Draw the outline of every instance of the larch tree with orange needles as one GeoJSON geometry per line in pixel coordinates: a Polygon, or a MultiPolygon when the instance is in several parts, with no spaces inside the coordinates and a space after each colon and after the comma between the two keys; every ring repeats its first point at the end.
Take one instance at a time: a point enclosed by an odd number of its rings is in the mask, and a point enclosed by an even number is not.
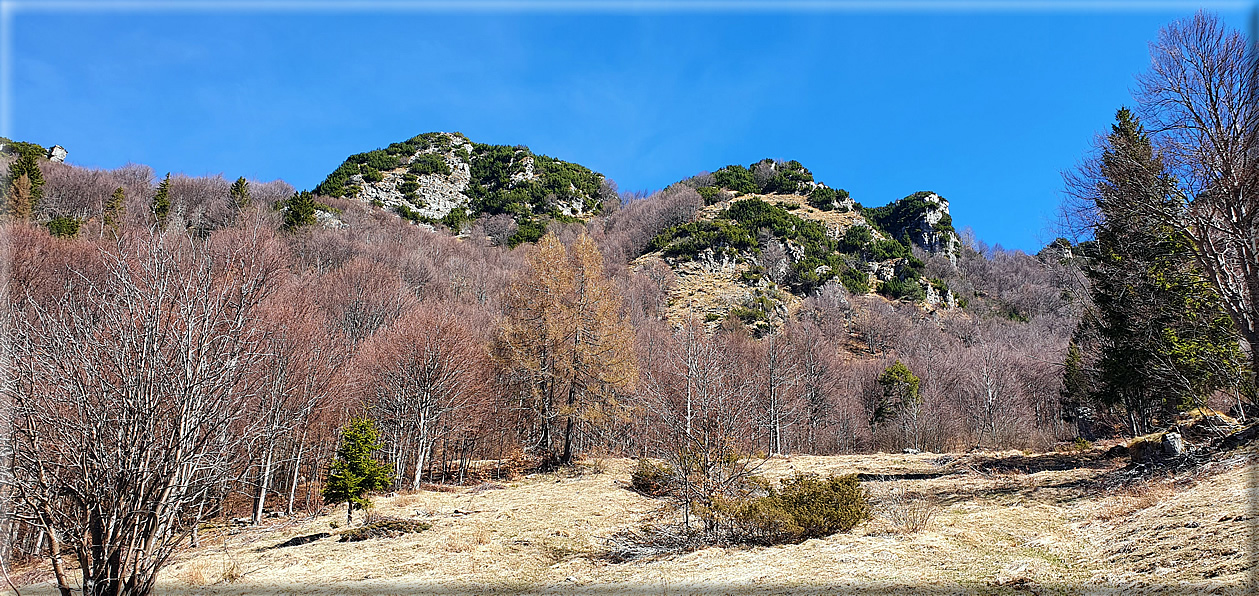
{"type": "Polygon", "coordinates": [[[621,299],[611,281],[603,274],[603,258],[592,239],[583,234],[567,249],[554,234],[546,234],[529,253],[526,268],[510,287],[504,300],[505,317],[496,352],[513,373],[521,389],[521,398],[538,418],[537,438],[531,449],[541,453],[549,464],[569,464],[579,446],[581,426],[615,413],[618,393],[633,389],[638,374],[633,348],[633,331],[626,318],[621,299]]]}

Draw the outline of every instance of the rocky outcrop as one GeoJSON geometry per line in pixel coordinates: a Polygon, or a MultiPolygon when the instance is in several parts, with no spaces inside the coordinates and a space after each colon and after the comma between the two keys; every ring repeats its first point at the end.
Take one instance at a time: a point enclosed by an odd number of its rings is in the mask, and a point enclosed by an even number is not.
{"type": "MultiPolygon", "coordinates": [[[[586,218],[601,205],[603,176],[584,167],[533,153],[526,147],[474,143],[459,133],[426,133],[385,148],[350,156],[314,190],[322,195],[350,197],[397,212],[415,222],[435,223],[462,207],[470,218],[507,213],[519,221],[558,216],[586,218]]],[[[455,217],[459,221],[467,221],[466,217],[455,217]]]]}
{"type": "Polygon", "coordinates": [[[49,161],[61,163],[64,162],[68,154],[65,148],[59,145],[53,145],[48,151],[47,157],[49,161]]]}
{"type": "Polygon", "coordinates": [[[955,260],[959,240],[951,225],[951,216],[949,212],[949,203],[946,199],[934,193],[930,193],[921,199],[927,205],[921,212],[921,217],[917,220],[916,225],[908,230],[911,240],[929,252],[947,255],[951,260],[955,260]]]}
{"type": "Polygon", "coordinates": [[[471,143],[459,135],[446,135],[450,142],[449,147],[444,150],[437,148],[429,148],[402,159],[400,167],[382,173],[383,179],[378,182],[367,182],[362,174],[352,175],[350,180],[361,188],[357,196],[361,200],[391,209],[405,207],[424,217],[440,219],[459,207],[468,208],[471,198],[466,194],[471,178],[471,165],[459,156],[462,151],[465,155],[473,149],[471,143]],[[450,170],[450,173],[410,174],[407,167],[426,153],[439,155],[450,170]],[[401,187],[412,177],[418,186],[414,192],[415,199],[409,200],[401,187]]]}
{"type": "Polygon", "coordinates": [[[863,210],[863,214],[892,236],[899,239],[907,236],[912,243],[929,252],[946,256],[955,264],[960,241],[953,228],[948,200],[933,192],[927,191],[920,191],[882,207],[863,210]]]}

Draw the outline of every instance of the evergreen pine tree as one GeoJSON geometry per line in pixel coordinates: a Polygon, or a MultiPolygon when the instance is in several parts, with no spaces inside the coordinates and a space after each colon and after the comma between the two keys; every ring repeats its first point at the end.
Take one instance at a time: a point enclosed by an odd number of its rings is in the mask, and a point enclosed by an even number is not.
{"type": "Polygon", "coordinates": [[[874,412],[884,420],[890,415],[895,414],[901,418],[903,439],[913,447],[916,442],[911,436],[917,429],[917,419],[922,403],[920,391],[920,380],[901,360],[897,360],[878,377],[878,383],[882,389],[882,411],[874,412]]]}
{"type": "MultiPolygon", "coordinates": [[[[15,143],[18,147],[18,158],[9,165],[8,172],[11,184],[22,176],[26,177],[29,185],[30,205],[32,209],[42,197],[42,188],[45,181],[37,162],[43,154],[43,149],[37,145],[21,143],[15,143]]],[[[12,195],[9,201],[12,205],[12,195]]]]}
{"type": "Polygon", "coordinates": [[[347,525],[352,522],[352,514],[355,509],[366,509],[371,506],[366,494],[372,491],[384,489],[391,485],[393,478],[388,466],[371,458],[372,453],[382,448],[380,436],[374,422],[366,418],[357,418],[350,421],[341,431],[341,436],[327,480],[321,491],[324,501],[329,504],[347,503],[347,525]]]}
{"type": "Polygon", "coordinates": [[[1097,218],[1093,228],[1098,254],[1082,267],[1091,284],[1090,294],[1095,310],[1090,320],[1096,325],[1099,348],[1096,365],[1097,380],[1091,399],[1106,406],[1121,406],[1126,412],[1131,433],[1147,432],[1152,422],[1198,402],[1236,376],[1239,354],[1236,336],[1215,294],[1200,274],[1188,239],[1154,214],[1175,208],[1175,179],[1169,175],[1136,116],[1122,108],[1103,147],[1094,200],[1097,218]]]}
{"type": "Polygon", "coordinates": [[[114,235],[118,235],[123,215],[125,211],[125,189],[119,186],[111,195],[103,206],[102,213],[103,225],[111,230],[114,235]]]}
{"type": "Polygon", "coordinates": [[[233,207],[238,211],[248,208],[251,203],[251,198],[249,184],[244,177],[239,177],[232,185],[229,192],[233,207]]]}
{"type": "Polygon", "coordinates": [[[165,228],[167,219],[171,208],[171,202],[169,198],[170,175],[169,171],[159,185],[151,204],[151,208],[156,220],[159,229],[165,228]]]}
{"type": "Polygon", "coordinates": [[[298,193],[294,193],[285,203],[283,227],[287,230],[292,231],[302,227],[316,224],[315,212],[316,203],[312,194],[308,191],[302,191],[298,193]]]}

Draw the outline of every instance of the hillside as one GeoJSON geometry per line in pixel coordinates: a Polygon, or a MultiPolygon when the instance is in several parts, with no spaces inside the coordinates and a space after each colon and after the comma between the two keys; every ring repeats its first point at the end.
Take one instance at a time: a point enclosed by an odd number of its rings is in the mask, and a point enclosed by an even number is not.
{"type": "Polygon", "coordinates": [[[930,191],[918,192],[878,208],[863,208],[842,189],[836,190],[814,180],[812,175],[800,162],[763,160],[748,167],[730,166],[683,181],[678,185],[695,189],[705,204],[690,221],[662,230],[631,265],[637,272],[665,264],[678,278],[668,297],[668,319],[676,324],[694,315],[714,324],[730,315],[763,332],[793,317],[802,300],[833,280],[854,296],[874,292],[890,299],[921,303],[927,310],[955,308],[958,302],[945,280],[925,276],[923,259],[914,253],[945,257],[955,269],[961,244],[954,230],[947,200],[930,191]]]}
{"type": "Polygon", "coordinates": [[[523,146],[492,145],[473,142],[462,134],[434,132],[422,134],[384,148],[351,155],[313,190],[319,195],[353,198],[393,211],[416,223],[441,224],[456,232],[478,217],[507,216],[516,224],[506,243],[511,246],[540,238],[549,220],[572,221],[600,212],[602,206],[600,192],[604,177],[582,166],[535,153],[523,146]]]}

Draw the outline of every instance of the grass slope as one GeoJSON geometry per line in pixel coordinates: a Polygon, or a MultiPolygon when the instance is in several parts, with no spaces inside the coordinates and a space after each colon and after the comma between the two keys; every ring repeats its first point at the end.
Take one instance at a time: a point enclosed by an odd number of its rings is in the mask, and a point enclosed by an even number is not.
{"type": "MultiPolygon", "coordinates": [[[[506,484],[377,497],[375,514],[413,519],[431,524],[428,531],[355,543],[338,543],[332,523],[343,519],[343,510],[329,509],[315,517],[277,522],[262,528],[207,530],[202,548],[181,552],[159,581],[161,593],[302,594],[453,592],[502,593],[773,593],[898,592],[983,593],[1113,591],[1128,593],[1245,592],[1253,568],[1248,546],[1255,529],[1255,476],[1259,459],[1253,449],[1232,454],[1196,472],[1119,489],[1105,488],[1125,461],[1106,459],[1101,453],[1025,455],[1017,452],[938,455],[795,456],[770,460],[763,472],[773,479],[799,471],[833,474],[856,472],[885,480],[868,482],[877,517],[852,532],[789,546],[709,549],[661,558],[612,563],[603,558],[605,538],[656,517],[661,503],[626,489],[632,460],[608,460],[579,467],[577,473],[532,475],[506,484]],[[928,502],[938,509],[924,530],[907,533],[893,521],[906,504],[928,502]],[[292,538],[323,532],[332,536],[297,546],[273,548],[292,538]]],[[[51,593],[46,584],[25,589],[22,593],[51,593]]]]}

